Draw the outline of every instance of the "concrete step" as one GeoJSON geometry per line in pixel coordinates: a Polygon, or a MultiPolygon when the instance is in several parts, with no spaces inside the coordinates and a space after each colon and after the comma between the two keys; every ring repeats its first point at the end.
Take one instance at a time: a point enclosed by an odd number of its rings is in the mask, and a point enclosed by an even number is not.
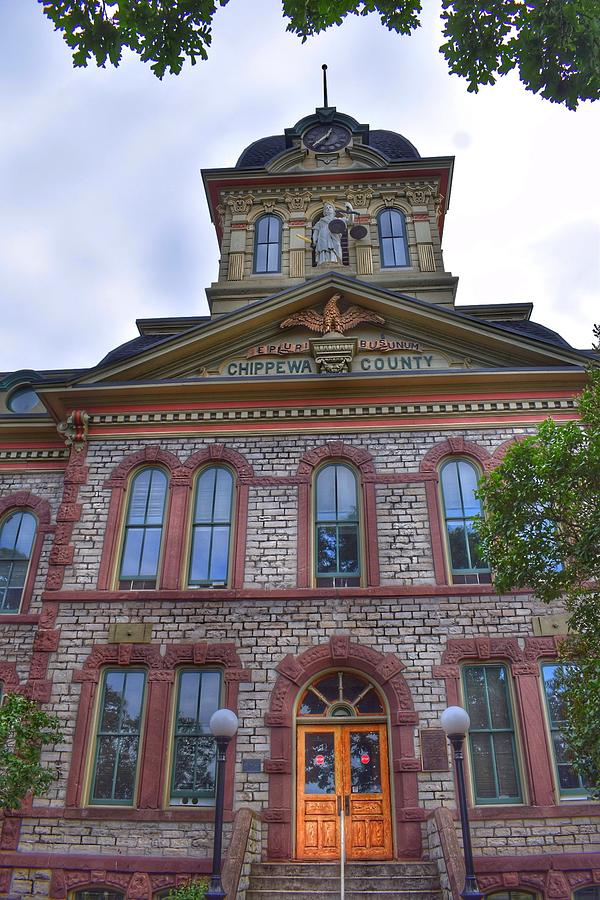
{"type": "MultiPolygon", "coordinates": [[[[439,887],[438,877],[433,875],[371,875],[365,876],[346,873],[345,881],[346,891],[382,890],[419,891],[436,891],[439,887]]],[[[262,891],[283,888],[287,890],[313,890],[317,893],[320,887],[326,891],[339,891],[340,877],[332,875],[266,875],[252,873],[252,889],[262,891]]]]}
{"type": "MultiPolygon", "coordinates": [[[[428,861],[406,862],[352,862],[347,864],[345,871],[345,900],[372,900],[377,897],[387,900],[441,900],[442,895],[436,865],[428,861]]],[[[340,895],[340,870],[339,863],[290,862],[286,863],[257,863],[252,866],[249,888],[246,893],[246,900],[321,900],[337,900],[340,895]]]]}
{"type": "MultiPolygon", "coordinates": [[[[320,889],[316,894],[314,890],[272,890],[268,891],[254,890],[252,884],[246,892],[246,900],[295,900],[315,900],[315,897],[334,900],[340,896],[340,889],[333,891],[320,889]]],[[[435,891],[412,891],[382,890],[374,887],[372,890],[358,891],[345,890],[346,900],[370,900],[374,897],[380,897],[386,900],[439,900],[442,896],[441,890],[435,891]]]]}
{"type": "MultiPolygon", "coordinates": [[[[347,877],[364,876],[400,876],[404,875],[413,877],[426,876],[437,877],[438,871],[435,863],[427,861],[377,861],[361,862],[354,861],[346,863],[345,870],[347,877]]],[[[253,863],[251,872],[258,875],[272,875],[283,877],[295,875],[339,877],[340,869],[340,862],[306,862],[295,861],[284,863],[253,863]]]]}

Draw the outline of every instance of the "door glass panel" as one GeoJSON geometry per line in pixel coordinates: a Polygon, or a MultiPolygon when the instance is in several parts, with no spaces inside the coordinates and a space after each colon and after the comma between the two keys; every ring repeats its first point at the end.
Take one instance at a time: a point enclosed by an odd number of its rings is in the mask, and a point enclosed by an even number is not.
{"type": "Polygon", "coordinates": [[[381,777],[380,754],[379,734],[376,730],[372,732],[350,731],[350,755],[351,793],[370,794],[382,792],[381,777]]]}
{"type": "Polygon", "coordinates": [[[333,732],[321,732],[317,733],[305,733],[305,794],[335,794],[335,767],[334,736],[333,732]]]}

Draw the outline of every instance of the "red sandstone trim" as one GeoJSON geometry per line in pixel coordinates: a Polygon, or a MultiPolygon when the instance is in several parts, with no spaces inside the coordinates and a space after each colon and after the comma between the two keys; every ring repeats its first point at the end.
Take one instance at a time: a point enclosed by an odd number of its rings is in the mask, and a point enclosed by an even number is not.
{"type": "MultiPolygon", "coordinates": [[[[553,390],[542,389],[524,391],[455,391],[443,394],[443,402],[478,401],[489,401],[522,400],[574,398],[577,394],[578,390],[560,389],[553,390]]],[[[296,408],[300,406],[309,408],[333,405],[340,406],[340,397],[333,395],[325,395],[320,393],[318,401],[309,396],[301,397],[295,396],[293,400],[282,399],[277,401],[276,406],[283,408],[296,408]]],[[[344,405],[387,405],[399,402],[398,393],[348,394],[344,400],[344,405]]],[[[219,409],[247,409],[260,408],[265,404],[261,401],[237,399],[232,401],[224,398],[219,400],[219,409]]],[[[175,411],[189,411],[214,409],[214,400],[204,402],[197,401],[169,403],[169,409],[175,411]]],[[[98,415],[127,413],[131,412],[131,408],[123,404],[104,404],[90,410],[98,415]]],[[[431,392],[411,395],[411,403],[440,402],[440,393],[431,392]]],[[[164,412],[164,404],[158,403],[144,404],[144,410],[150,412],[164,412]]],[[[585,381],[584,375],[580,370],[577,375],[583,385],[585,381]]],[[[35,446],[57,447],[57,445],[39,444],[35,446]]],[[[10,445],[20,449],[21,444],[14,443],[10,445]]],[[[460,371],[461,377],[467,373],[460,371]]]]}
{"type": "MultiPolygon", "coordinates": [[[[268,823],[268,859],[291,859],[293,854],[292,840],[294,715],[300,687],[313,676],[330,667],[348,667],[368,674],[387,697],[390,713],[391,758],[415,759],[414,732],[417,716],[414,710],[410,690],[402,674],[404,666],[394,654],[382,654],[368,646],[353,642],[347,635],[333,635],[327,644],[316,645],[298,656],[287,655],[275,668],[279,675],[272,692],[269,709],[264,721],[271,730],[271,759],[265,762],[265,771],[269,773],[269,805],[261,817],[268,823]]],[[[395,800],[397,849],[399,858],[421,858],[421,822],[425,817],[425,811],[418,808],[417,765],[392,773],[392,789],[395,800]]]]}
{"type": "Polygon", "coordinates": [[[360,477],[359,488],[362,492],[362,529],[364,544],[364,566],[367,585],[371,587],[377,587],[380,581],[377,519],[375,490],[374,485],[376,474],[371,454],[366,451],[338,441],[330,441],[305,453],[299,462],[296,477],[303,480],[298,489],[297,551],[298,564],[297,579],[299,587],[309,587],[312,580],[312,569],[310,557],[311,537],[313,522],[311,499],[315,469],[326,461],[337,461],[348,462],[358,470],[360,477]]]}
{"type": "Polygon", "coordinates": [[[448,439],[436,445],[423,456],[418,470],[422,473],[430,473],[437,472],[440,463],[446,456],[469,456],[475,459],[485,471],[489,466],[491,457],[487,450],[474,442],[466,440],[463,436],[456,436],[448,439]]]}
{"type": "MultiPolygon", "coordinates": [[[[148,673],[147,696],[137,789],[137,808],[128,811],[137,813],[152,809],[152,816],[162,805],[167,774],[165,767],[165,745],[169,730],[173,686],[177,669],[182,666],[216,666],[223,669],[224,705],[236,712],[240,681],[252,681],[251,671],[242,668],[234,643],[194,643],[168,645],[165,655],[161,655],[159,644],[95,644],[83,667],[73,673],[73,681],[83,683],[73,742],[72,764],[67,784],[66,805],[77,810],[80,815],[94,817],[102,809],[84,807],[83,785],[93,739],[93,711],[102,669],[108,665],[129,666],[144,666],[148,673]]],[[[235,763],[235,739],[227,757],[225,787],[225,809],[232,811],[235,763]]],[[[118,808],[106,807],[106,818],[114,818],[118,808]]]]}
{"type": "Polygon", "coordinates": [[[72,445],[63,480],[63,490],[62,501],[57,514],[57,524],[54,535],[54,539],[50,554],[49,565],[46,581],[46,590],[59,590],[63,584],[65,567],[73,563],[74,546],[71,542],[74,522],[79,520],[82,508],[77,503],[80,485],[86,483],[88,475],[88,470],[85,464],[87,452],[86,444],[78,450],[72,445]]]}
{"type": "Polygon", "coordinates": [[[98,590],[107,590],[111,588],[113,572],[120,552],[120,528],[125,512],[125,501],[127,486],[136,468],[155,464],[165,468],[169,476],[169,492],[165,512],[161,567],[159,582],[163,590],[180,590],[185,583],[184,559],[187,543],[187,528],[191,511],[191,495],[195,474],[198,469],[206,465],[223,463],[231,467],[235,472],[236,514],[232,535],[234,547],[230,581],[233,588],[243,587],[246,541],[248,496],[248,484],[254,477],[253,468],[241,454],[218,443],[211,443],[205,448],[194,453],[182,464],[174,454],[154,445],[125,457],[105,482],[105,486],[113,489],[110,501],[104,544],[98,579],[98,590]]]}
{"type": "Polygon", "coordinates": [[[310,476],[307,476],[307,481],[299,485],[298,490],[297,548],[297,582],[298,588],[309,588],[311,583],[310,552],[311,541],[310,536],[311,527],[310,500],[310,476]]]}
{"type": "MultiPolygon", "coordinates": [[[[161,565],[167,565],[167,578],[173,580],[172,570],[169,566],[169,557],[167,549],[167,541],[173,495],[174,481],[173,474],[181,465],[175,455],[162,449],[157,445],[151,445],[125,457],[104,483],[104,487],[113,489],[110,500],[102,556],[99,569],[98,590],[106,590],[111,588],[114,568],[120,553],[119,539],[121,523],[125,515],[125,502],[128,483],[136,468],[154,465],[164,469],[168,477],[168,491],[164,519],[164,526],[161,565]]],[[[164,572],[160,571],[159,580],[163,578],[164,572]]]]}
{"type": "MultiPolygon", "coordinates": [[[[312,588],[292,587],[284,589],[245,588],[240,590],[222,589],[190,589],[183,591],[105,591],[79,590],[44,593],[42,599],[70,603],[118,603],[125,606],[129,601],[145,601],[149,603],[168,601],[205,603],[238,600],[250,600],[269,601],[273,599],[305,599],[378,597],[382,599],[402,597],[463,597],[469,598],[499,596],[492,585],[415,584],[409,585],[343,588],[312,588]]],[[[531,590],[520,589],[507,592],[503,596],[531,596],[531,590]]]]}
{"type": "Polygon", "coordinates": [[[428,415],[404,417],[372,417],[349,420],[332,416],[321,419],[313,424],[308,424],[302,421],[284,420],[244,421],[215,423],[207,422],[200,425],[185,423],[185,428],[160,424],[153,426],[149,423],[144,423],[144,429],[133,434],[130,426],[108,426],[103,432],[104,440],[113,437],[138,439],[145,438],[189,435],[203,439],[208,435],[240,434],[264,432],[289,434],[298,432],[320,436],[325,431],[332,431],[341,435],[359,430],[385,431],[410,429],[461,428],[481,427],[490,428],[511,426],[534,427],[547,419],[550,413],[556,422],[576,421],[580,418],[575,412],[565,413],[553,410],[539,411],[529,410],[518,415],[497,413],[493,417],[481,415],[466,415],[458,416],[428,415]]]}
{"type": "Polygon", "coordinates": [[[19,622],[24,622],[28,612],[32,597],[39,568],[44,538],[46,534],[52,533],[53,529],[51,522],[51,509],[48,501],[28,491],[20,491],[9,495],[0,500],[0,521],[8,513],[21,509],[31,512],[35,516],[37,523],[26,579],[23,590],[19,612],[11,616],[1,615],[0,622],[6,622],[15,619],[19,622]]]}
{"type": "MultiPolygon", "coordinates": [[[[515,716],[519,726],[524,767],[523,780],[533,802],[529,806],[522,805],[511,807],[515,818],[531,815],[546,816],[541,810],[557,809],[564,810],[564,805],[556,806],[553,777],[554,765],[544,713],[538,658],[557,658],[557,638],[526,638],[522,651],[517,638],[492,638],[483,635],[475,638],[450,639],[442,656],[442,665],[433,668],[433,676],[445,679],[448,704],[461,704],[460,679],[460,664],[468,660],[476,660],[484,663],[500,661],[506,661],[513,680],[516,695],[515,716]]],[[[488,808],[473,807],[473,818],[503,817],[503,809],[500,805],[488,808]]],[[[507,817],[513,817],[513,813],[507,810],[507,817]]],[[[594,815],[599,808],[594,806],[594,815]]]]}
{"type": "Polygon", "coordinates": [[[446,583],[448,577],[446,572],[444,539],[442,531],[437,476],[437,472],[435,476],[435,481],[427,481],[425,486],[428,516],[431,540],[433,564],[435,579],[437,585],[442,585],[446,583]]]}

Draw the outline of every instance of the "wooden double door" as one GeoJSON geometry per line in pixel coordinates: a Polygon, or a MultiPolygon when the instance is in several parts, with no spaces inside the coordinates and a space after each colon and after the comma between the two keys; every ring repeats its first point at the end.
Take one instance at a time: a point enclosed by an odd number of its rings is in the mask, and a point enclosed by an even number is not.
{"type": "Polygon", "coordinates": [[[392,835],[386,724],[333,723],[329,725],[298,725],[297,738],[297,858],[302,859],[339,859],[341,851],[341,809],[344,809],[346,859],[359,860],[383,860],[392,858],[392,835]]]}

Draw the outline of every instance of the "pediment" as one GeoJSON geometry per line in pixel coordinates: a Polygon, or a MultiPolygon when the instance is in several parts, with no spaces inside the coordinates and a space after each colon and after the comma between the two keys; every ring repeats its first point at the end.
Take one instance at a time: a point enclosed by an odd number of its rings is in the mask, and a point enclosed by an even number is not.
{"type": "Polygon", "coordinates": [[[252,304],[173,337],[164,339],[142,352],[109,365],[89,371],[79,382],[98,384],[149,381],[273,380],[337,375],[369,378],[387,376],[483,370],[583,366],[586,357],[576,351],[511,332],[485,321],[375,287],[335,273],[319,277],[299,287],[252,304]]]}

